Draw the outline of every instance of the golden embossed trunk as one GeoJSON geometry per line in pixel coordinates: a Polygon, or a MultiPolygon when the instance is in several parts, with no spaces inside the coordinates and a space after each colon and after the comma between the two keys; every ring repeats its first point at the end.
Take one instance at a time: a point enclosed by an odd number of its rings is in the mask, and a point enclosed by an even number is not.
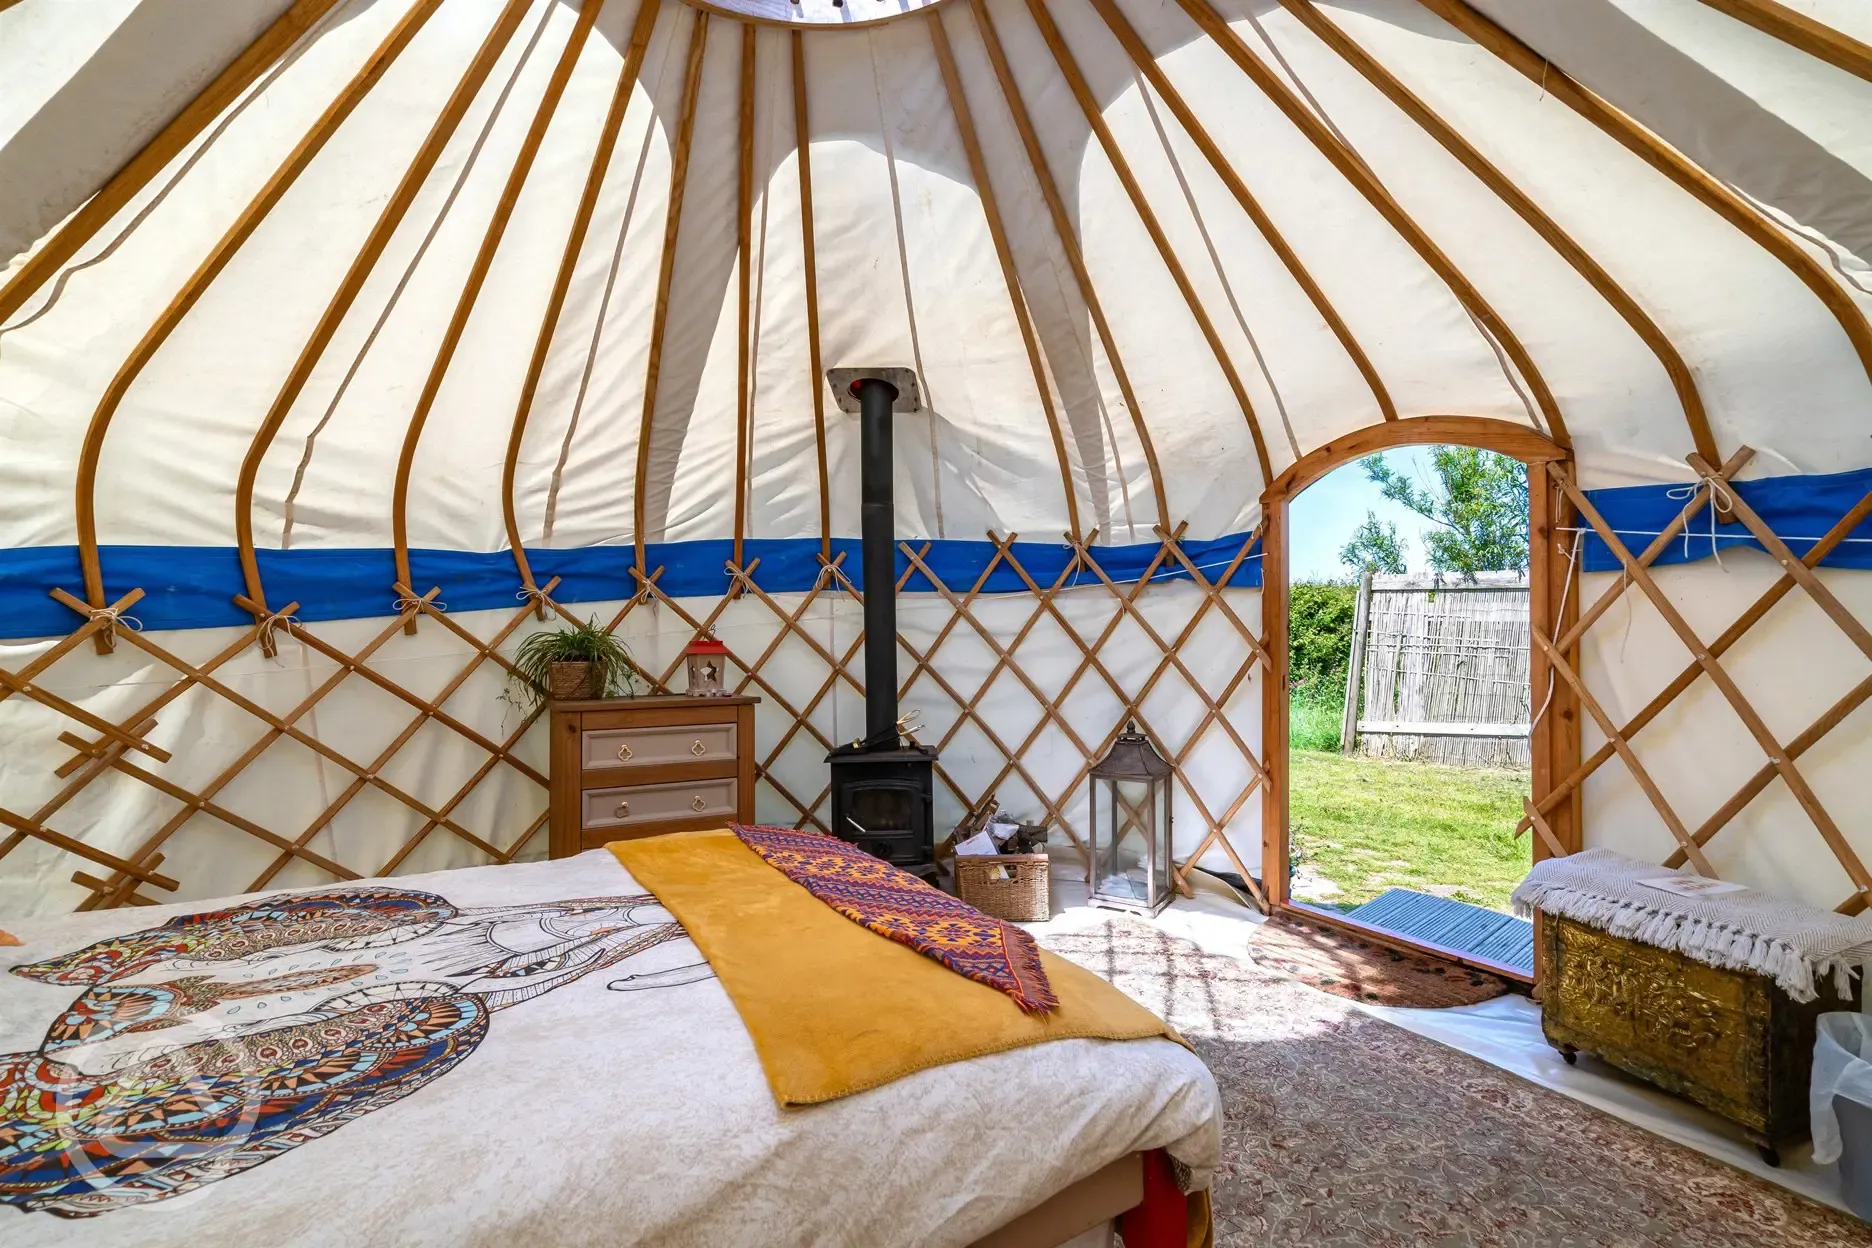
{"type": "Polygon", "coordinates": [[[1740,1124],[1773,1163],[1775,1143],[1804,1137],[1808,1131],[1807,1097],[1817,1016],[1822,1012],[1858,1008],[1856,999],[1840,999],[1828,980],[1818,1001],[1800,1005],[1763,975],[1710,967],[1679,954],[1623,939],[1567,919],[1543,916],[1543,1029],[1548,1040],[1571,1060],[1574,1052],[1587,1052],[1740,1124]]]}

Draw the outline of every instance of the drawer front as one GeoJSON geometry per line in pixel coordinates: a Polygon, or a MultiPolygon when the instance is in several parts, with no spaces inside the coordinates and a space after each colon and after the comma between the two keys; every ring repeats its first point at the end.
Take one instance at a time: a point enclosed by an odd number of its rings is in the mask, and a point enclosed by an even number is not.
{"type": "Polygon", "coordinates": [[[737,816],[737,779],[725,778],[673,784],[646,785],[588,790],[581,793],[581,826],[585,829],[612,829],[680,819],[686,820],[730,822],[737,816]]]}
{"type": "Polygon", "coordinates": [[[716,762],[735,759],[737,749],[737,724],[729,723],[643,727],[583,732],[581,743],[581,768],[590,770],[628,766],[655,766],[679,763],[716,762]]]}

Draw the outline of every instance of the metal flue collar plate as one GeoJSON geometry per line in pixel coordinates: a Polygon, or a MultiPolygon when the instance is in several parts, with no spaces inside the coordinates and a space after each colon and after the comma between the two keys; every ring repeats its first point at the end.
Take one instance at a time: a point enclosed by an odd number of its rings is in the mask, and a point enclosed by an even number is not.
{"type": "Polygon", "coordinates": [[[843,367],[828,369],[826,374],[840,411],[856,415],[861,413],[860,400],[851,387],[857,382],[869,378],[881,379],[893,386],[898,392],[892,406],[894,414],[908,414],[922,409],[921,392],[915,370],[905,367],[882,367],[864,368],[843,367]]]}

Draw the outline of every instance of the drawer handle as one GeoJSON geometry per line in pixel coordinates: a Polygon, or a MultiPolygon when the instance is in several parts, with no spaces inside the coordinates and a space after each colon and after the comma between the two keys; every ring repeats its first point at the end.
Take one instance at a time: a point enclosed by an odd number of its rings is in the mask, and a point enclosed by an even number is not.
{"type": "Polygon", "coordinates": [[[691,752],[693,756],[701,757],[707,753],[707,747],[699,738],[691,745],[691,752]]]}
{"type": "Polygon", "coordinates": [[[614,817],[627,817],[629,814],[629,802],[627,800],[619,802],[614,811],[614,817]]]}
{"type": "Polygon", "coordinates": [[[691,806],[694,811],[701,812],[707,808],[707,802],[701,795],[697,795],[692,798],[691,806]]]}
{"type": "Polygon", "coordinates": [[[617,758],[621,761],[628,761],[634,756],[628,744],[621,744],[617,751],[617,758]]]}

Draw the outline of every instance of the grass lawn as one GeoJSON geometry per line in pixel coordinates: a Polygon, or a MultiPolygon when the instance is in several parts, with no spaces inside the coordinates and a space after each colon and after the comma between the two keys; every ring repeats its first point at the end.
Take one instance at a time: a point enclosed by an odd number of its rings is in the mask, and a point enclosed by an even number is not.
{"type": "Polygon", "coordinates": [[[1408,887],[1506,911],[1509,895],[1531,865],[1531,836],[1512,837],[1529,789],[1528,772],[1461,768],[1294,748],[1289,759],[1292,843],[1301,860],[1297,874],[1321,877],[1339,888],[1313,902],[1340,908],[1370,900],[1390,887],[1408,887]]]}

